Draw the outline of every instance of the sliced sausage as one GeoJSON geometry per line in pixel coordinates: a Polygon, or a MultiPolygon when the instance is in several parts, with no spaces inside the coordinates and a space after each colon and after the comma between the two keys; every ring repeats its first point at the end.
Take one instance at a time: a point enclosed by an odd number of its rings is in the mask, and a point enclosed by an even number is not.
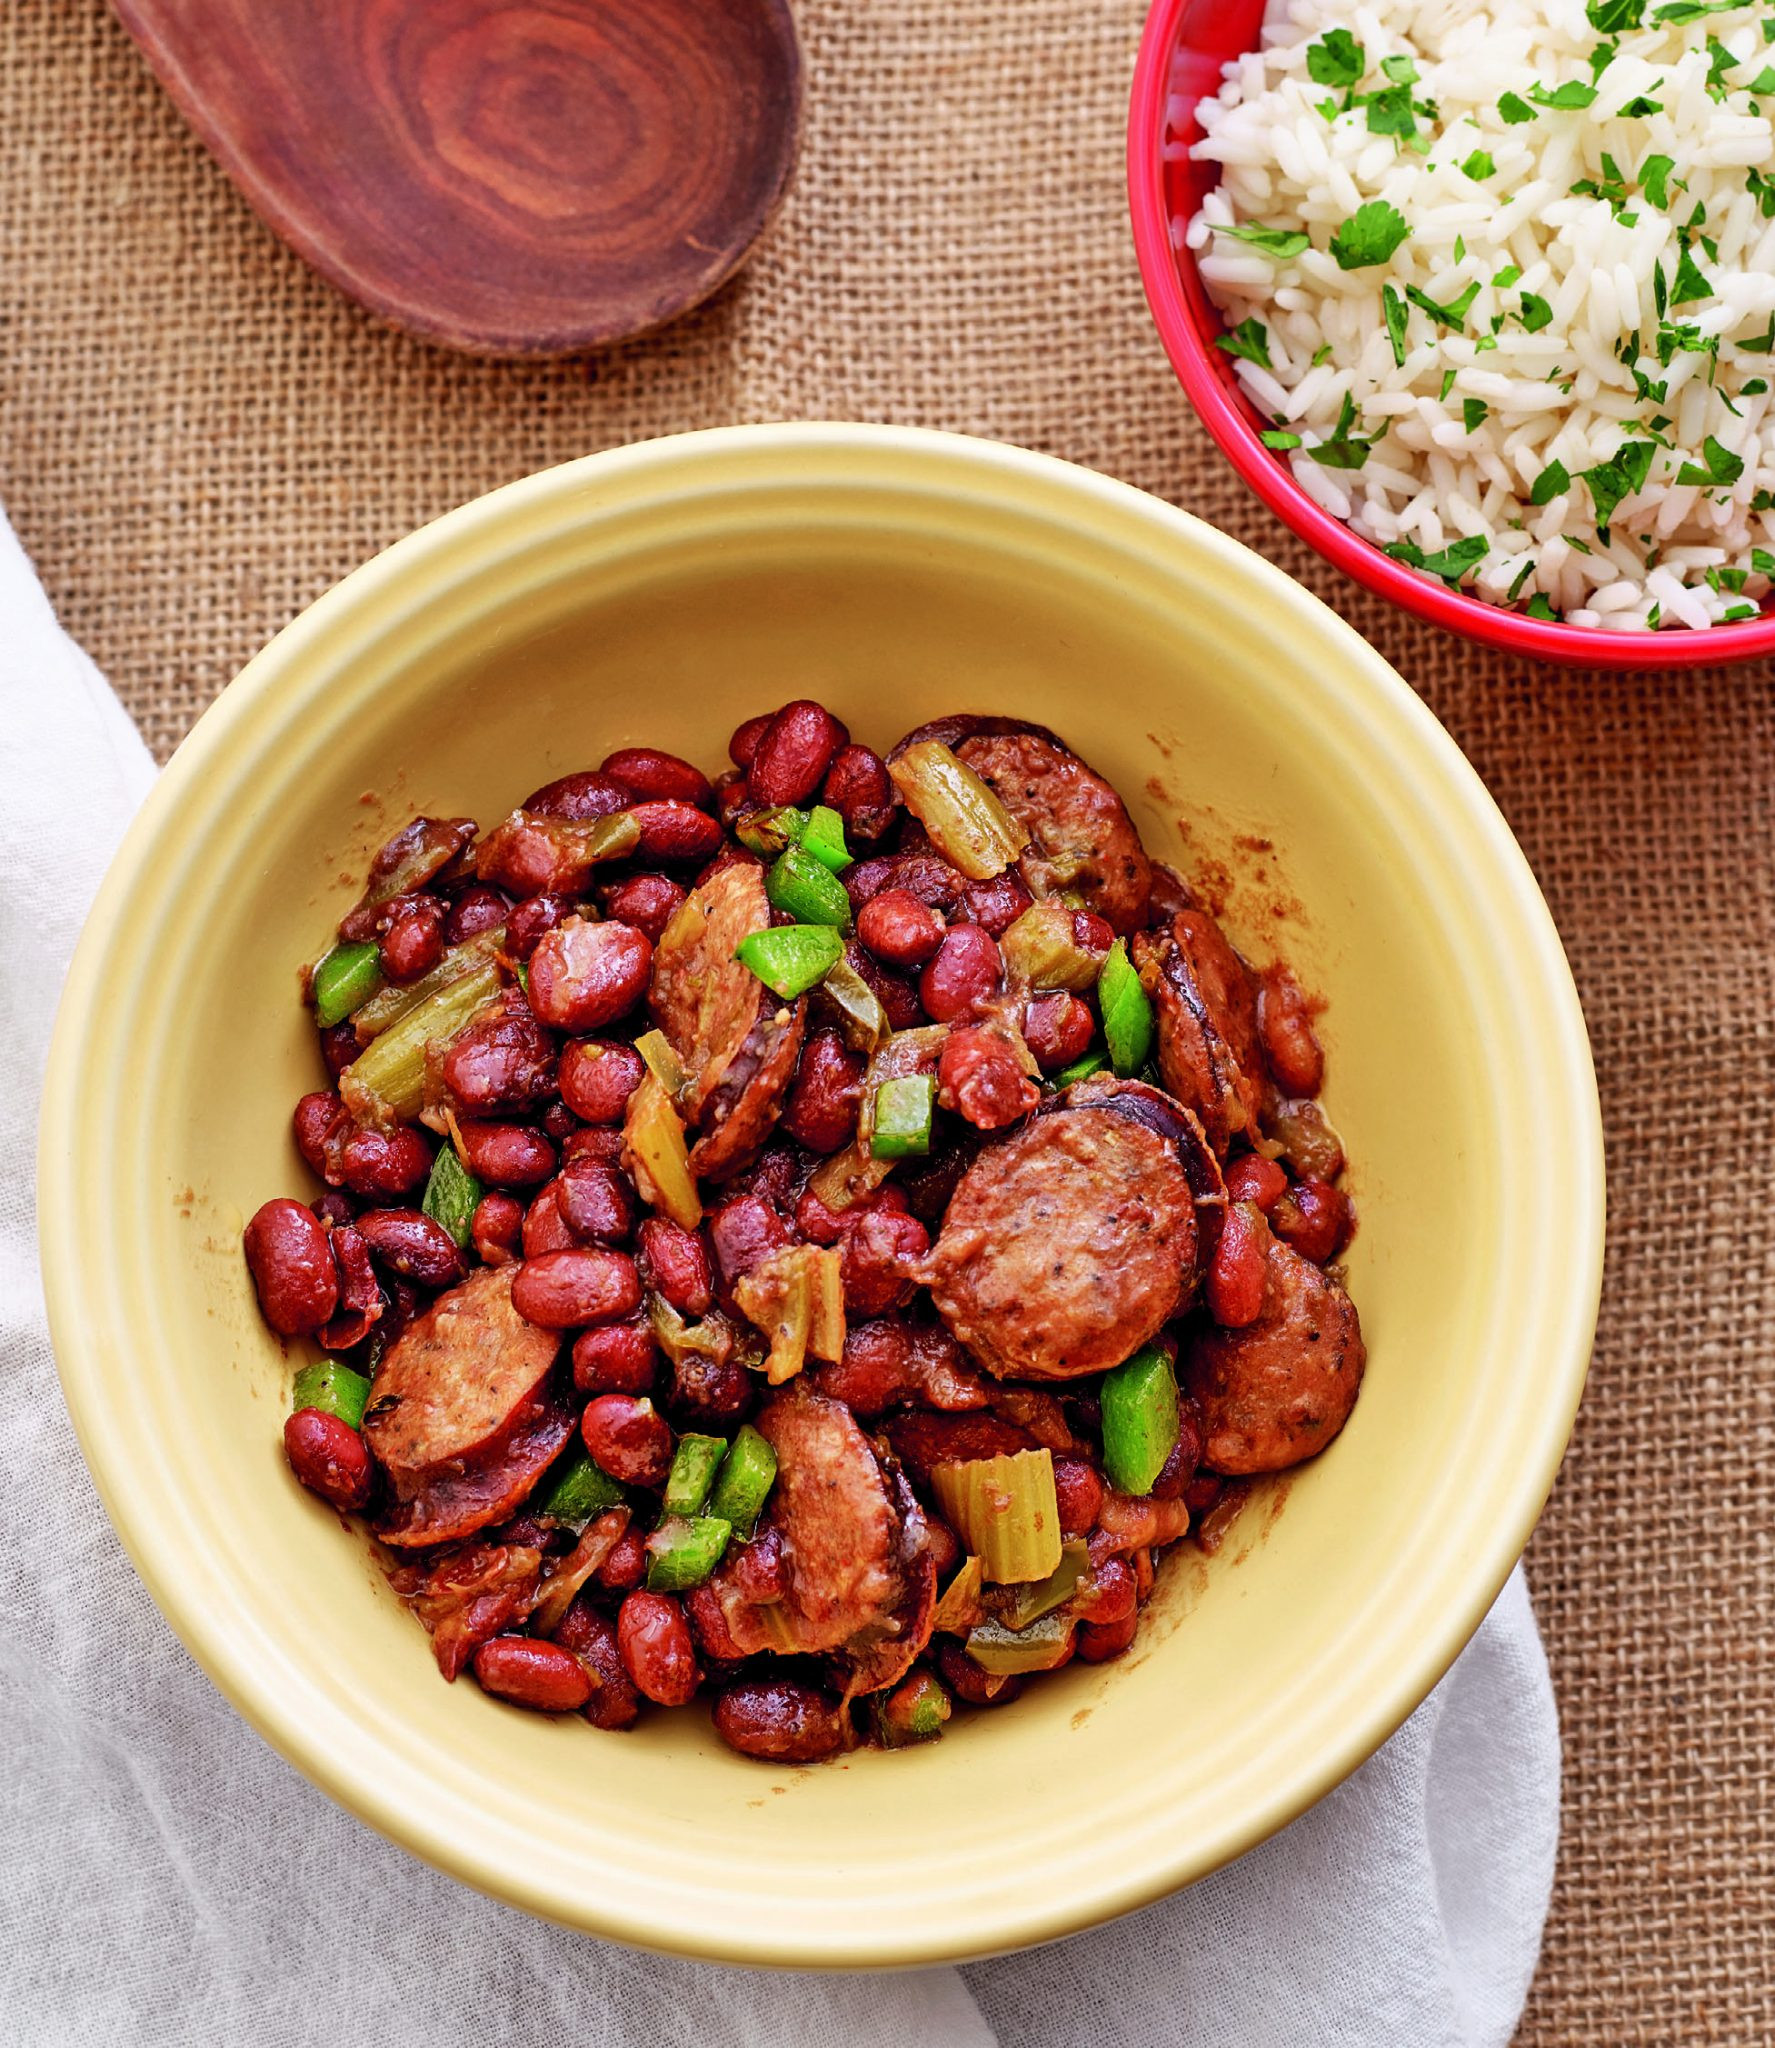
{"type": "Polygon", "coordinates": [[[806,1000],[785,1004],[733,957],[742,939],[768,928],[771,920],[762,867],[750,860],[730,859],[716,866],[698,882],[666,928],[655,951],[649,1001],[653,1019],[672,1045],[691,1082],[683,1108],[689,1128],[700,1133],[690,1157],[698,1178],[722,1180],[742,1171],[760,1151],[777,1119],[795,1070],[806,1028],[806,1000]]]}
{"type": "Polygon", "coordinates": [[[454,1681],[479,1646],[520,1622],[528,1613],[539,1583],[542,1552],[532,1545],[473,1541],[427,1562],[400,1566],[389,1573],[391,1585],[414,1611],[432,1639],[434,1655],[445,1680],[454,1681]]]}
{"type": "Polygon", "coordinates": [[[1031,844],[1017,864],[1023,882],[1037,899],[1068,891],[1120,933],[1134,932],[1146,922],[1152,871],[1137,832],[1117,792],[1045,728],[1007,719],[961,715],[922,727],[907,735],[889,755],[890,762],[915,741],[934,740],[949,746],[993,791],[1031,835],[1031,844]]]}
{"type": "Polygon", "coordinates": [[[1262,1103],[1264,1066],[1257,1024],[1257,984],[1212,917],[1202,910],[1186,909],[1177,913],[1169,928],[1141,933],[1133,940],[1132,957],[1157,1014],[1157,1060],[1169,1092],[1198,1116],[1218,1156],[1224,1160],[1234,1136],[1256,1131],[1262,1103]]]}
{"type": "Polygon", "coordinates": [[[984,1148],[956,1188],[935,1249],[918,1273],[952,1334],[993,1374],[1014,1379],[1069,1379],[1120,1363],[1176,1313],[1194,1281],[1198,1246],[1195,1194],[1176,1145],[1145,1122],[1099,1099],[1076,1105],[1064,1097],[1003,1144],[984,1148]]]}
{"type": "Polygon", "coordinates": [[[403,1548],[457,1541],[507,1518],[518,1508],[571,1439],[577,1426],[575,1412],[552,1383],[522,1409],[506,1436],[476,1457],[436,1468],[413,1484],[413,1489],[376,1524],[376,1533],[385,1543],[403,1548]]]}
{"type": "Polygon", "coordinates": [[[1316,1454],[1337,1435],[1355,1403],[1367,1358],[1355,1307],[1339,1282],[1282,1242],[1269,1241],[1263,1307],[1256,1321],[1237,1329],[1206,1328],[1196,1334],[1186,1354],[1187,1385],[1202,1409],[1205,1429],[1204,1464],[1220,1474],[1244,1475],[1285,1469],[1316,1454]]]}

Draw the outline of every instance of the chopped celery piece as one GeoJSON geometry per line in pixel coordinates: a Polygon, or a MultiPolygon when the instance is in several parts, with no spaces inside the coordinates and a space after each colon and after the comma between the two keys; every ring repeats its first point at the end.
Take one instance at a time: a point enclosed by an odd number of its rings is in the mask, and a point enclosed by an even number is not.
{"type": "Polygon", "coordinates": [[[933,1619],[933,1632],[964,1634],[984,1617],[982,1602],[983,1575],[980,1558],[967,1555],[938,1602],[933,1619]]]}
{"type": "Polygon", "coordinates": [[[980,1559],[984,1579],[997,1584],[1046,1581],[1060,1564],[1062,1552],[1052,1453],[1044,1447],[935,1467],[931,1482],[944,1516],[960,1537],[968,1553],[980,1559]]]}
{"type": "Polygon", "coordinates": [[[1012,1630],[990,1619],[973,1629],[966,1640],[967,1653],[981,1668],[997,1677],[1048,1670],[1065,1661],[1076,1622],[1074,1618],[1050,1613],[1023,1630],[1012,1630]]]}
{"type": "Polygon", "coordinates": [[[817,985],[844,954],[844,941],[839,931],[829,924],[801,923],[755,932],[739,943],[734,956],[779,996],[792,1000],[817,985]]]}
{"type": "Polygon", "coordinates": [[[717,1474],[707,1504],[709,1515],[728,1521],[741,1536],[750,1537],[774,1483],[778,1464],[772,1446],[748,1423],[738,1430],[717,1474]]]}
{"type": "Polygon", "coordinates": [[[672,1515],[662,1522],[647,1540],[648,1560],[646,1582],[649,1591],[668,1592],[687,1590],[703,1583],[721,1560],[733,1533],[730,1523],[718,1517],[685,1518],[672,1515]]]}
{"type": "Polygon", "coordinates": [[[916,1670],[890,1692],[871,1696],[871,1703],[877,1736],[885,1748],[897,1748],[935,1739],[953,1712],[949,1692],[933,1672],[916,1670]]]}
{"type": "Polygon", "coordinates": [[[1110,1061],[1117,1075],[1126,1078],[1136,1075],[1148,1057],[1152,1042],[1154,1024],[1153,1007],[1128,956],[1126,941],[1118,937],[1104,961],[1098,985],[1099,1003],[1110,1061]]]}
{"type": "Polygon", "coordinates": [[[497,996],[501,986],[498,968],[489,960],[440,989],[374,1038],[340,1077],[339,1088],[347,1108],[358,1121],[380,1127],[415,1118],[425,1103],[426,1047],[435,1042],[448,1043],[464,1030],[483,1006],[497,996]]]}
{"type": "Polygon", "coordinates": [[[840,1250],[801,1244],[773,1250],[733,1284],[734,1299],[744,1315],[767,1338],[770,1348],[764,1371],[770,1385],[779,1385],[800,1373],[808,1355],[835,1363],[842,1354],[845,1329],[840,1250]]]}
{"type": "Polygon", "coordinates": [[[685,1230],[695,1230],[702,1220],[702,1205],[691,1167],[682,1123],[659,1077],[649,1070],[630,1097],[625,1116],[622,1162],[634,1178],[642,1198],[685,1230]]]}
{"type": "Polygon", "coordinates": [[[423,1213],[439,1223],[461,1248],[470,1242],[472,1221],[483,1194],[482,1186],[464,1167],[452,1146],[446,1144],[437,1153],[422,1201],[423,1213]]]}
{"type": "Polygon", "coordinates": [[[1136,1497],[1149,1493],[1180,1435],[1179,1397],[1171,1361],[1159,1347],[1149,1345],[1104,1375],[1100,1390],[1102,1436],[1105,1468],[1113,1486],[1136,1497]]]}
{"type": "Polygon", "coordinates": [[[807,925],[846,929],[851,921],[851,906],[845,888],[832,871],[801,846],[788,848],[770,868],[766,880],[767,895],[773,907],[807,925]]]}
{"type": "Polygon", "coordinates": [[[923,827],[937,851],[971,880],[987,880],[1003,872],[1029,843],[1029,831],[1011,815],[992,789],[947,746],[937,741],[919,741],[907,747],[889,765],[889,773],[913,815],[923,827]]]}
{"type": "Polygon", "coordinates": [[[1097,982],[1103,956],[1080,944],[1075,936],[1075,912],[1057,899],[1036,903],[1018,917],[1002,935],[999,946],[1008,972],[1034,989],[1086,992],[1097,982]]]}
{"type": "Polygon", "coordinates": [[[891,1026],[885,1010],[875,992],[846,958],[840,958],[819,984],[818,999],[836,1013],[840,1031],[849,1049],[871,1055],[891,1036],[891,1026]]]}
{"type": "Polygon", "coordinates": [[[716,1472],[728,1448],[725,1439],[690,1432],[679,1439],[663,1494],[663,1508],[668,1515],[695,1516],[702,1510],[716,1472]]]}
{"type": "MultiPolygon", "coordinates": [[[[808,1186],[825,1206],[840,1214],[879,1187],[893,1171],[893,1161],[875,1159],[860,1135],[858,1140],[825,1160],[810,1178],[808,1186]]],[[[871,1108],[871,1100],[866,1093],[864,1103],[865,1113],[871,1108]]]]}
{"type": "Polygon", "coordinates": [[[1021,1630],[1062,1605],[1071,1598],[1089,1563],[1088,1548],[1083,1539],[1063,1542],[1060,1564],[1046,1580],[1022,1585],[995,1600],[996,1617],[1012,1630],[1021,1630]]]}
{"type": "Polygon", "coordinates": [[[503,926],[471,937],[445,953],[436,966],[419,980],[409,984],[389,984],[352,1016],[360,1039],[364,1043],[388,1029],[441,990],[466,976],[473,968],[492,962],[505,945],[503,926]]]}
{"type": "Polygon", "coordinates": [[[1051,1077],[1051,1085],[1057,1089],[1064,1089],[1099,1072],[1108,1062],[1108,1054],[1103,1048],[1094,1046],[1077,1060],[1051,1077]]]}
{"type": "Polygon", "coordinates": [[[530,1503],[532,1508],[559,1521],[579,1523],[621,1504],[625,1498],[621,1486],[593,1461],[582,1445],[575,1444],[547,1475],[530,1503]]]}
{"type": "Polygon", "coordinates": [[[789,847],[799,843],[808,823],[808,813],[791,806],[780,806],[769,810],[756,811],[742,817],[734,828],[736,836],[749,850],[765,859],[771,859],[789,847]]]}
{"type": "Polygon", "coordinates": [[[927,1155],[930,1149],[935,1096],[934,1079],[930,1074],[915,1074],[884,1080],[876,1090],[870,1143],[872,1156],[880,1161],[927,1155]]]}
{"type": "Polygon", "coordinates": [[[295,1376],[292,1388],[292,1411],[314,1408],[336,1417],[355,1430],[361,1427],[370,1392],[370,1380],[337,1360],[331,1358],[303,1366],[295,1376]]]}
{"type": "Polygon", "coordinates": [[[343,942],[334,946],[315,967],[312,979],[312,996],[317,1023],[323,1030],[338,1025],[383,988],[379,947],[373,942],[356,943],[343,942]]]}
{"type": "Polygon", "coordinates": [[[799,841],[805,850],[834,874],[840,873],[853,862],[845,840],[843,819],[835,809],[822,804],[812,807],[799,841]]]}
{"type": "Polygon", "coordinates": [[[675,1102],[687,1085],[687,1075],[676,1051],[664,1034],[657,1029],[650,1029],[635,1040],[635,1050],[675,1102]]]}
{"type": "Polygon", "coordinates": [[[545,1569],[529,1619],[531,1633],[546,1638],[554,1635],[583,1586],[604,1564],[628,1528],[631,1516],[625,1505],[594,1514],[584,1526],[571,1553],[551,1560],[545,1569]]]}

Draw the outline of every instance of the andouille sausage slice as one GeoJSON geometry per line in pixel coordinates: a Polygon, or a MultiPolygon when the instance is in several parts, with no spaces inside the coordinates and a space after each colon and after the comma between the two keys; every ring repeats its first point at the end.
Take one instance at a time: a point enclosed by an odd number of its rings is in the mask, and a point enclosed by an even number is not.
{"type": "Polygon", "coordinates": [[[577,1413],[552,1382],[527,1403],[504,1438],[478,1456],[431,1470],[409,1483],[409,1489],[375,1526],[382,1541],[401,1548],[457,1541],[512,1516],[577,1431],[577,1413]]]}
{"type": "Polygon", "coordinates": [[[1064,1099],[1004,1143],[983,1149],[956,1189],[932,1253],[917,1274],[955,1338],[989,1371],[1005,1379],[1064,1380],[1105,1369],[1126,1359],[1178,1310],[1195,1279],[1197,1252],[1195,1195],[1175,1144],[1143,1121],[1096,1101],[1074,1106],[1064,1099]]]}
{"type": "Polygon", "coordinates": [[[529,1610],[538,1586],[543,1553],[532,1545],[475,1541],[422,1563],[402,1564],[389,1572],[391,1586],[412,1608],[431,1637],[435,1657],[444,1679],[454,1681],[479,1645],[521,1622],[529,1610]]]}
{"type": "Polygon", "coordinates": [[[762,866],[748,858],[725,857],[698,881],[667,925],[655,949],[649,1002],[654,1021],[670,1042],[690,1080],[682,1108],[689,1128],[700,1131],[690,1162],[698,1178],[721,1180],[741,1171],[758,1155],[777,1119],[795,1070],[806,1026],[806,1000],[784,1003],[733,957],[742,939],[769,927],[771,919],[762,866]]]}
{"type": "Polygon", "coordinates": [[[1186,1382],[1203,1412],[1205,1466],[1221,1474],[1242,1475],[1282,1470],[1317,1454],[1338,1434],[1356,1401],[1367,1358],[1355,1307],[1339,1282],[1277,1239],[1268,1243],[1263,1307],[1256,1322],[1239,1329],[1204,1328],[1187,1346],[1186,1382]]]}
{"type": "Polygon", "coordinates": [[[1131,956],[1157,1013],[1157,1061],[1169,1092],[1198,1116],[1219,1158],[1225,1159],[1233,1136],[1257,1129],[1263,1097],[1264,1067],[1256,1015],[1257,984],[1212,917],[1199,909],[1180,910],[1167,928],[1137,934],[1131,956]]]}

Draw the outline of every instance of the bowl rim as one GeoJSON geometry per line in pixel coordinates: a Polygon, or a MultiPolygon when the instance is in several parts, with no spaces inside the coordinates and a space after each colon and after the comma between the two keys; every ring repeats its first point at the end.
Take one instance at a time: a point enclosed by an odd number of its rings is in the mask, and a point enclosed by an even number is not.
{"type": "Polygon", "coordinates": [[[1173,246],[1163,158],[1173,61],[1186,13],[1200,0],[1152,0],[1136,59],[1128,119],[1127,176],[1131,221],[1137,261],[1152,318],[1171,365],[1203,424],[1242,480],[1299,537],[1366,588],[1419,619],[1512,654],[1562,666],[1616,672],[1653,672],[1737,664],[1775,654],[1775,612],[1740,624],[1628,635],[1540,620],[1452,589],[1397,562],[1314,501],[1230,397],[1214,367],[1211,339],[1204,336],[1181,284],[1180,264],[1190,258],[1173,246]]]}
{"type": "Polygon", "coordinates": [[[1272,565],[1194,516],[1097,472],[1004,444],[918,429],[835,422],[711,429],[598,453],[519,480],[441,516],[355,570],[290,623],[210,706],[151,791],[110,866],[77,948],[56,1021],[45,1080],[37,1169],[40,1259],[58,1372],[79,1442],[106,1510],[148,1590],[201,1667],[260,1734],[341,1805],[423,1860],[482,1891],[586,1932],[695,1959],[806,1969],[906,1967],[974,1958],[1063,1936],[1143,1906],[1233,1859],[1293,1820],[1366,1760],[1429,1694],[1484,1618],[1522,1551],[1557,1474],[1584,1386],[1601,1292],[1604,1216],[1602,1118],[1583,1013],[1551,914],[1495,801],[1427,706],[1356,631],[1272,565]],[[378,1776],[359,1755],[318,1742],[247,1645],[238,1644],[181,1582],[178,1544],[159,1520],[121,1415],[107,1402],[106,1317],[82,1283],[80,1066],[89,1034],[102,1027],[105,958],[162,833],[171,832],[231,744],[247,745],[301,669],[390,609],[425,603],[436,571],[530,514],[563,525],[593,517],[624,482],[651,494],[623,501],[626,515],[695,489],[701,463],[737,457],[761,465],[769,489],[798,488],[820,461],[842,466],[845,482],[903,495],[912,470],[918,491],[973,494],[975,501],[1058,522],[1106,547],[1188,547],[1270,587],[1278,606],[1309,614],[1317,631],[1344,644],[1373,729],[1416,757],[1480,840],[1547,1013],[1538,1059],[1567,1124],[1561,1140],[1571,1178],[1570,1261],[1538,1310],[1546,1393],[1478,1543],[1463,1556],[1462,1591],[1438,1607],[1439,1626],[1384,1669],[1364,1704],[1314,1764],[1201,1843],[1119,1866],[1113,1880],[947,1929],[880,1927],[839,1937],[788,1929],[739,1950],[693,1914],[667,1921],[590,1894],[563,1900],[502,1845],[497,1830],[463,1839],[378,1776]]]}

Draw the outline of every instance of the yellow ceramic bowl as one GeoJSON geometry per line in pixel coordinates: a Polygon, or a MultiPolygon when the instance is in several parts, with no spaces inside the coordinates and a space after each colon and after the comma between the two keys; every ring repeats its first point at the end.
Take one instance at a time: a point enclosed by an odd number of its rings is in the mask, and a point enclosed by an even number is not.
{"type": "Polygon", "coordinates": [[[713,432],[598,456],[514,484],[403,541],[322,599],[251,663],[181,749],[125,842],[77,953],[50,1063],[39,1166],[44,1274],[67,1400],[108,1509],[153,1595],[214,1680],[279,1749],[350,1810],[468,1883],[585,1930],[705,1958],[853,1968],[965,1957],[1054,1937],[1138,1905],[1213,1868],[1286,1822],[1363,1760],[1422,1698],[1479,1622],[1530,1531],[1565,1445],[1593,1337],[1604,1208],[1598,1110],[1583,1021],[1557,937],[1528,867],[1480,783],[1419,701],[1353,631],[1274,569],[1203,524],[1102,477],[1009,448],[912,431],[821,425],[713,432]],[[495,818],[535,784],[643,740],[717,765],[739,719],[802,693],[823,699],[873,744],[957,708],[1010,712],[1054,726],[1127,795],[1154,853],[1233,869],[1233,934],[1261,960],[1281,945],[1328,999],[1329,1107],[1351,1146],[1363,1223],[1349,1263],[1371,1350],[1367,1387],[1344,1435],[1276,1501],[1259,1502],[1214,1564],[1179,1555],[1130,1656],[1040,1683],[1010,1711],[963,1716],[935,1746],[797,1771],[739,1760],[695,1713],[657,1713],[623,1737],[505,1709],[465,1682],[448,1688],[356,1536],[290,1479],[279,1445],[291,1362],[259,1321],[238,1244],[242,1221],[264,1198],[310,1185],[289,1139],[289,1108],[319,1071],[296,986],[378,841],[414,808],[495,818]]]}

